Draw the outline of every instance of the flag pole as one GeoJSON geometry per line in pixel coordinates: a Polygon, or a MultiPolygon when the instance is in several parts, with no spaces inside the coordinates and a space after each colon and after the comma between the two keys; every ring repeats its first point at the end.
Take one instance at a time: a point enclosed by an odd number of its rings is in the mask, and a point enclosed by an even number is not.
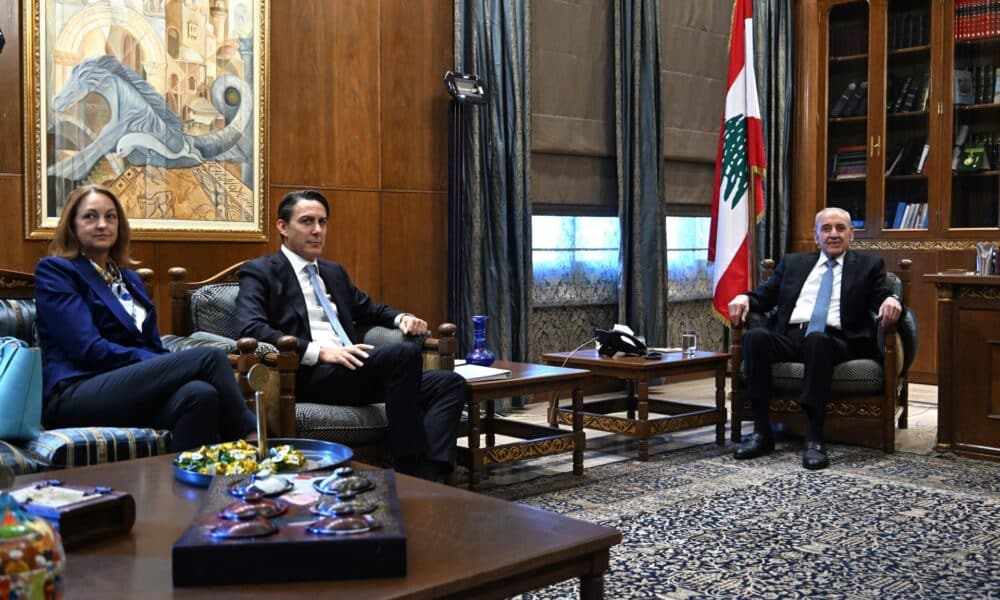
{"type": "Polygon", "coordinates": [[[749,289],[755,290],[759,282],[759,262],[757,258],[756,233],[756,208],[757,204],[755,178],[754,168],[748,164],[749,186],[749,191],[747,207],[748,228],[747,232],[748,242],[747,255],[749,263],[748,266],[748,275],[749,289]]]}

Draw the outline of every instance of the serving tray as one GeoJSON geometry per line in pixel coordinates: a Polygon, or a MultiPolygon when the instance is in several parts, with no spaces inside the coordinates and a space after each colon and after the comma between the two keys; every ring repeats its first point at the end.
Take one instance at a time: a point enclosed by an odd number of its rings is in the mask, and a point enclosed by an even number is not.
{"type": "MultiPolygon", "coordinates": [[[[333,442],[318,440],[298,438],[272,438],[267,441],[269,449],[281,445],[290,445],[303,453],[307,460],[306,466],[298,471],[312,471],[331,468],[335,466],[346,462],[352,458],[354,452],[350,447],[333,442]]],[[[208,488],[215,475],[198,473],[180,468],[174,463],[174,472],[176,479],[189,485],[208,488]]],[[[284,473],[293,471],[281,471],[284,473]]]]}

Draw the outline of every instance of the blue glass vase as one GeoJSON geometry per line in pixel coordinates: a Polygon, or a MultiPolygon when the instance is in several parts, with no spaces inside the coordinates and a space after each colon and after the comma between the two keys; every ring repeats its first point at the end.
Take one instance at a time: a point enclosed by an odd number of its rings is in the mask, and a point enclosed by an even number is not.
{"type": "Polygon", "coordinates": [[[467,354],[465,358],[467,363],[484,366],[490,366],[495,360],[495,354],[486,348],[486,325],[488,317],[483,315],[471,316],[474,326],[474,338],[475,346],[472,351],[467,354]]]}

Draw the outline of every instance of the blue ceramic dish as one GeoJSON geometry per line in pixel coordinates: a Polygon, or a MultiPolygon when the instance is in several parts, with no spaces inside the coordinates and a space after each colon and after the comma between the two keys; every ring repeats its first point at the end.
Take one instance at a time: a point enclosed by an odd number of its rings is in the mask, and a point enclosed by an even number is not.
{"type": "MultiPolygon", "coordinates": [[[[268,448],[283,445],[291,445],[297,450],[301,451],[307,460],[307,465],[301,471],[310,471],[330,468],[346,462],[352,458],[354,452],[350,447],[337,443],[319,440],[291,438],[273,438],[268,440],[268,448]]],[[[199,473],[179,468],[175,462],[174,467],[175,478],[184,483],[195,486],[208,488],[212,480],[213,475],[199,473]]]]}

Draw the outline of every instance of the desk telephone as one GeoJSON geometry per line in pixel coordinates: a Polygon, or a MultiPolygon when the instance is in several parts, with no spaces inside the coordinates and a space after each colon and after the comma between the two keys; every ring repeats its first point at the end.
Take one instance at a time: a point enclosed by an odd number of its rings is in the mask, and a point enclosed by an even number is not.
{"type": "Polygon", "coordinates": [[[617,353],[622,353],[627,356],[643,356],[647,355],[647,348],[645,344],[634,336],[624,332],[615,330],[607,330],[596,328],[594,331],[599,344],[598,354],[605,356],[612,357],[617,353]]]}

